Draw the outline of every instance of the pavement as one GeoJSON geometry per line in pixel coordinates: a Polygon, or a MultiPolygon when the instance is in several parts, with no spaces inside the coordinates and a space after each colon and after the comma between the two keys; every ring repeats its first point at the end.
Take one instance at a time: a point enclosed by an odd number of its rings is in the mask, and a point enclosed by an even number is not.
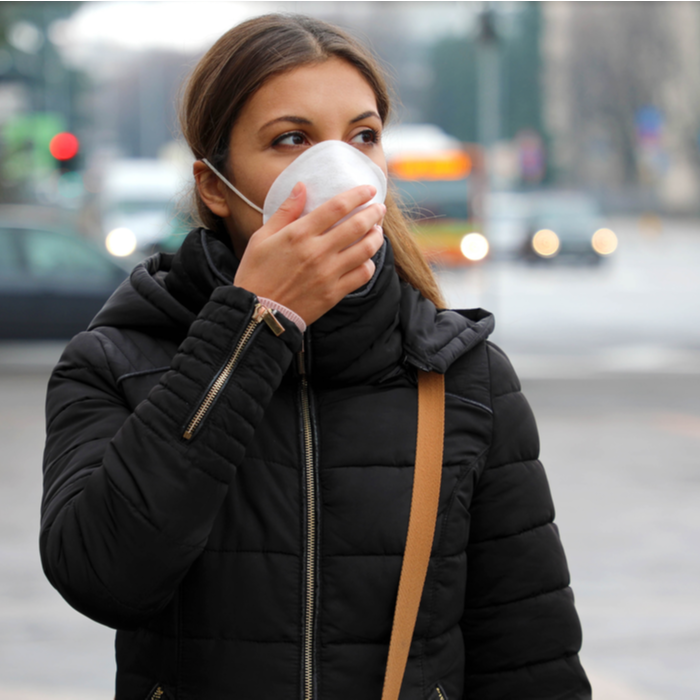
{"type": "Polygon", "coordinates": [[[523,389],[538,420],[542,455],[557,510],[557,521],[567,555],[584,635],[582,662],[599,684],[595,697],[600,700],[606,687],[622,686],[629,693],[660,700],[700,697],[700,597],[698,591],[700,564],[696,546],[700,538],[700,473],[697,455],[700,448],[700,375],[625,373],[598,376],[523,380],[523,389]]]}

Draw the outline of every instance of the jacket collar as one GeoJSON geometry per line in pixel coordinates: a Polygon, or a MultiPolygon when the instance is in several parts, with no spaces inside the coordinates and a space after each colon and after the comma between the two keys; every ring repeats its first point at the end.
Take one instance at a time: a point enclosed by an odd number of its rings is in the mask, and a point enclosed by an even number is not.
{"type": "MultiPolygon", "coordinates": [[[[330,381],[334,383],[354,383],[365,380],[371,381],[379,377],[395,366],[402,357],[401,336],[399,326],[400,282],[394,270],[393,254],[387,241],[374,259],[376,269],[372,280],[362,288],[344,298],[340,303],[308,328],[305,339],[305,346],[309,359],[309,372],[315,381],[330,381]]],[[[233,283],[239,263],[226,236],[206,229],[196,229],[189,234],[174,257],[169,271],[164,279],[165,287],[170,294],[193,314],[198,314],[216,287],[233,283]]]]}
{"type": "MultiPolygon", "coordinates": [[[[481,310],[459,311],[439,310],[416,290],[397,277],[391,243],[385,239],[385,244],[374,258],[376,269],[372,280],[364,287],[349,295],[306,330],[305,345],[309,359],[309,372],[315,381],[338,384],[374,383],[391,376],[404,364],[445,373],[454,360],[490,334],[494,326],[492,314],[481,310]]],[[[91,329],[100,325],[129,326],[147,326],[184,334],[217,286],[232,284],[239,263],[226,236],[201,228],[190,231],[176,255],[155,255],[135,268],[130,278],[113,296],[91,324],[91,329]]]]}

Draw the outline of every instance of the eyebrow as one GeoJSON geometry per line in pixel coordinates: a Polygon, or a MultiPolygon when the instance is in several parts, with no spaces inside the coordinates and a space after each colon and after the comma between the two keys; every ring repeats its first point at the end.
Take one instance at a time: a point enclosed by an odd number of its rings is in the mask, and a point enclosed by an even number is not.
{"type": "MultiPolygon", "coordinates": [[[[311,125],[314,123],[309,119],[293,115],[284,115],[268,122],[261,127],[259,131],[262,131],[272,125],[279,122],[289,122],[302,125],[311,125]]],[[[373,110],[369,110],[350,120],[351,124],[360,121],[369,117],[375,117],[381,121],[379,114],[373,110]]]]}
{"type": "Polygon", "coordinates": [[[297,124],[311,125],[313,123],[308,119],[292,115],[286,115],[274,119],[268,122],[261,127],[259,131],[262,131],[272,125],[279,122],[289,122],[297,124]]]}
{"type": "Polygon", "coordinates": [[[356,117],[349,122],[351,123],[355,123],[359,121],[363,120],[369,117],[375,117],[381,121],[381,118],[378,113],[372,110],[364,112],[356,117]]]}

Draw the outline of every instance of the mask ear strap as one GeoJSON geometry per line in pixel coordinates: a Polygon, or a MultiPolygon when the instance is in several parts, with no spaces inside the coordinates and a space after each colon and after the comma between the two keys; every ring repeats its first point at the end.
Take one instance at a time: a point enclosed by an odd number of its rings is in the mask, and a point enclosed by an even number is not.
{"type": "Polygon", "coordinates": [[[246,197],[236,188],[229,182],[225,176],[221,173],[206,159],[202,159],[202,162],[206,164],[210,169],[214,173],[236,194],[246,203],[255,210],[262,214],[263,214],[263,210],[252,202],[246,197]]]}

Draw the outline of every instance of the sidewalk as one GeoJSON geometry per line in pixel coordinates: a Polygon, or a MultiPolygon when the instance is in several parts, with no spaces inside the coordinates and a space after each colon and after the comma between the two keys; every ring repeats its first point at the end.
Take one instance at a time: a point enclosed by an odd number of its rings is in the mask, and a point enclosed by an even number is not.
{"type": "Polygon", "coordinates": [[[21,687],[9,688],[4,688],[0,687],[0,700],[112,700],[108,698],[81,690],[77,691],[63,690],[55,690],[21,687]]]}
{"type": "Polygon", "coordinates": [[[651,344],[633,344],[602,348],[595,353],[578,355],[568,354],[542,354],[511,352],[507,353],[520,378],[533,379],[584,378],[606,374],[631,374],[640,373],[663,374],[682,374],[695,375],[700,374],[700,352],[696,351],[651,344]]]}
{"type": "Polygon", "coordinates": [[[0,341],[0,374],[37,373],[44,373],[48,374],[58,361],[68,341],[0,341]]]}
{"type": "MultiPolygon", "coordinates": [[[[627,685],[614,679],[598,674],[594,671],[587,669],[588,676],[592,686],[594,700],[657,700],[652,696],[638,692],[627,685]]],[[[0,700],[3,700],[1,693],[0,700]]]]}

